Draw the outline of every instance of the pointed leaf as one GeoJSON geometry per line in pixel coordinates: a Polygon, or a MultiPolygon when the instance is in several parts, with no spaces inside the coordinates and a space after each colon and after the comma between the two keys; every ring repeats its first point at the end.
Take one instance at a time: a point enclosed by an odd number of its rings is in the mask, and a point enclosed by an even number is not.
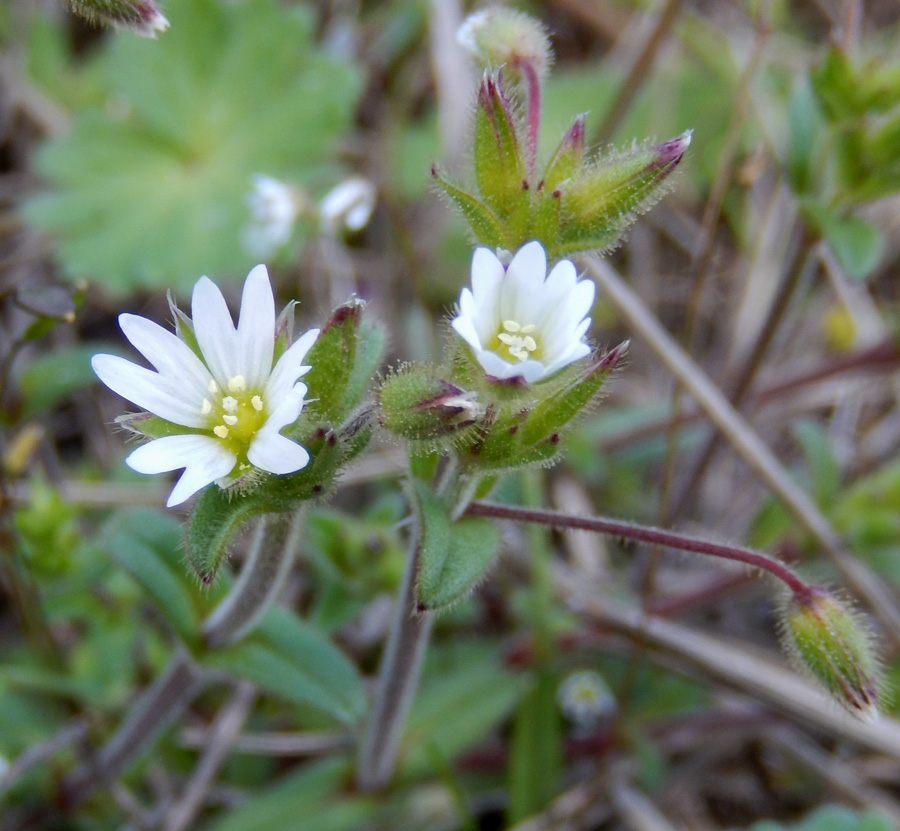
{"type": "Polygon", "coordinates": [[[366,697],[356,668],[326,636],[285,609],[277,606],[270,610],[247,639],[235,645],[210,651],[204,658],[204,662],[253,681],[269,692],[290,701],[311,705],[347,724],[356,723],[365,710],[366,697]]]}

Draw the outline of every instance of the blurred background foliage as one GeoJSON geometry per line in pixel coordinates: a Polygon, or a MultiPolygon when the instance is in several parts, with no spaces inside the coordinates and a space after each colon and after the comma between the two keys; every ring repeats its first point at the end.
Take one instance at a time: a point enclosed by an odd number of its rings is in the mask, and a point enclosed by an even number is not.
{"type": "MultiPolygon", "coordinates": [[[[236,287],[254,260],[241,244],[252,175],[270,174],[319,198],[352,171],[376,183],[379,203],[366,230],[331,236],[303,217],[270,263],[280,299],[300,298],[303,325],[317,325],[354,291],[391,333],[390,360],[437,360],[446,336],[442,321],[467,279],[472,245],[430,184],[429,165],[439,160],[461,178],[477,75],[454,45],[455,27],[470,7],[450,0],[291,2],[280,0],[171,0],[162,8],[172,27],[155,41],[89,28],[52,1],[11,0],[0,7],[0,801],[0,829],[200,828],[227,831],[388,829],[793,829],[881,831],[900,823],[900,703],[887,699],[883,728],[857,727],[837,708],[810,701],[808,719],[772,693],[782,668],[770,592],[750,575],[681,555],[525,527],[504,527],[505,556],[480,589],[439,618],[422,685],[403,737],[399,774],[390,792],[373,796],[352,791],[352,751],[405,557],[401,449],[383,439],[347,477],[336,499],[309,512],[302,554],[279,606],[245,642],[217,650],[202,646],[198,628],[231,579],[201,589],[186,568],[181,516],[161,510],[166,486],[126,469],[124,437],[109,426],[123,404],[96,384],[88,364],[94,351],[125,351],[114,317],[126,309],[166,322],[165,289],[184,296],[201,273],[236,287]],[[205,679],[191,702],[138,761],[88,792],[76,784],[138,700],[179,653],[193,656],[205,679]],[[666,648],[571,603],[555,579],[561,567],[575,574],[604,603],[643,609],[678,629],[666,648]],[[698,633],[751,660],[760,686],[741,679],[698,633]]],[[[637,225],[610,261],[749,418],[866,566],[894,592],[900,591],[900,427],[897,332],[900,205],[900,27],[896,3],[854,0],[663,1],[549,0],[522,5],[553,30],[557,58],[544,98],[545,155],[576,112],[588,112],[588,136],[601,145],[667,138],[693,127],[693,144],[673,193],[637,225]]],[[[805,533],[691,407],[651,352],[636,339],[604,407],[582,423],[560,466],[507,478],[494,496],[505,501],[670,525],[763,547],[829,583],[840,578],[805,533]]],[[[631,336],[602,295],[594,311],[593,339],[608,345],[631,336]]],[[[884,639],[885,675],[900,680],[896,650],[884,639]]],[[[247,545],[242,537],[231,559],[239,567],[247,545]]]]}

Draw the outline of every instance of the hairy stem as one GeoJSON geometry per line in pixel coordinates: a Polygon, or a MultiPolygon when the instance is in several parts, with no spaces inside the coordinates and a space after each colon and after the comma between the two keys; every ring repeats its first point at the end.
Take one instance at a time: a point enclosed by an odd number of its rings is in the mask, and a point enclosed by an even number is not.
{"type": "Polygon", "coordinates": [[[203,627],[205,641],[210,648],[238,641],[253,628],[277,596],[293,564],[304,524],[305,511],[301,509],[291,514],[269,514],[260,519],[251,548],[249,557],[231,591],[209,617],[203,627]]]}
{"type": "Polygon", "coordinates": [[[421,529],[418,521],[412,526],[409,552],[401,589],[379,673],[372,711],[360,745],[357,767],[357,785],[361,790],[370,791],[381,789],[387,785],[393,773],[403,726],[416,689],[433,620],[431,614],[418,614],[415,582],[420,557],[421,529]]]}
{"type": "Polygon", "coordinates": [[[62,787],[64,803],[72,807],[78,805],[98,787],[114,781],[141,753],[147,749],[164,728],[178,717],[187,707],[202,686],[203,673],[185,649],[178,648],[165,670],[140,697],[116,732],[90,763],[78,769],[62,787]]]}
{"type": "Polygon", "coordinates": [[[787,585],[790,590],[796,594],[806,593],[810,588],[791,569],[769,556],[746,548],[711,542],[686,535],[627,522],[598,517],[579,517],[552,510],[524,508],[487,502],[474,502],[468,506],[467,515],[509,520],[592,531],[616,537],[655,544],[743,563],[767,572],[787,585]]]}

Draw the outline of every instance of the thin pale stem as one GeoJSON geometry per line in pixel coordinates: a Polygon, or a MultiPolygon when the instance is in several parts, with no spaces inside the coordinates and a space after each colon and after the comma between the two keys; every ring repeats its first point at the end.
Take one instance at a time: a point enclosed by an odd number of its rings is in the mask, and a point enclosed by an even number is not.
{"type": "Polygon", "coordinates": [[[63,785],[63,800],[71,807],[78,805],[98,787],[112,782],[150,745],[166,726],[176,719],[188,706],[203,684],[203,674],[188,652],[181,648],[176,651],[162,675],[143,693],[113,736],[90,763],[75,771],[71,779],[63,785]]]}
{"type": "Polygon", "coordinates": [[[357,786],[364,791],[379,790],[388,784],[393,774],[402,731],[417,685],[433,619],[431,615],[418,613],[415,582],[420,558],[421,533],[418,521],[412,526],[409,552],[401,589],[379,673],[372,711],[359,750],[357,772],[357,786]]]}
{"type": "Polygon", "coordinates": [[[305,511],[301,509],[291,514],[268,514],[260,520],[256,530],[249,557],[231,591],[209,617],[202,628],[208,646],[214,647],[238,641],[253,628],[277,596],[293,564],[304,524],[305,511]]]}
{"type": "Polygon", "coordinates": [[[473,502],[468,507],[467,514],[477,516],[541,524],[561,528],[568,528],[592,531],[619,538],[644,542],[743,563],[766,572],[785,583],[794,594],[806,594],[810,588],[788,567],[767,555],[746,548],[717,543],[669,531],[601,517],[580,517],[553,510],[525,508],[486,502],[473,502]]]}

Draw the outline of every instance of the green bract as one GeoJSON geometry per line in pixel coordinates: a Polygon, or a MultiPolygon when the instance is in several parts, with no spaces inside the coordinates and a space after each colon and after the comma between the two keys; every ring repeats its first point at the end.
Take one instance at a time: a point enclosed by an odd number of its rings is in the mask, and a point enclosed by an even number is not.
{"type": "MultiPolygon", "coordinates": [[[[614,245],[636,216],[650,208],[665,191],[667,178],[675,170],[690,142],[690,131],[663,143],[592,157],[585,154],[585,117],[578,116],[541,172],[532,169],[536,153],[534,124],[540,115],[529,113],[530,126],[507,99],[499,75],[486,73],[480,87],[475,116],[474,161],[477,190],[473,193],[447,180],[436,166],[432,170],[436,182],[468,222],[477,241],[493,249],[515,250],[531,239],[543,243],[550,261],[578,252],[607,249],[614,245]]],[[[529,108],[539,106],[529,99],[529,108]]]]}
{"type": "Polygon", "coordinates": [[[107,91],[102,108],[80,111],[69,133],[46,144],[38,162],[51,190],[28,201],[24,213],[34,226],[55,236],[60,257],[69,277],[102,281],[111,291],[124,292],[132,288],[172,286],[184,294],[200,274],[227,276],[243,274],[252,263],[240,246],[240,229],[249,217],[245,199],[253,173],[270,173],[313,187],[332,184],[334,147],[351,120],[360,81],[356,68],[323,52],[312,43],[312,23],[305,9],[265,0],[228,4],[205,0],[182,0],[167,7],[172,27],[158,42],[117,36],[93,59],[107,91]]]}

